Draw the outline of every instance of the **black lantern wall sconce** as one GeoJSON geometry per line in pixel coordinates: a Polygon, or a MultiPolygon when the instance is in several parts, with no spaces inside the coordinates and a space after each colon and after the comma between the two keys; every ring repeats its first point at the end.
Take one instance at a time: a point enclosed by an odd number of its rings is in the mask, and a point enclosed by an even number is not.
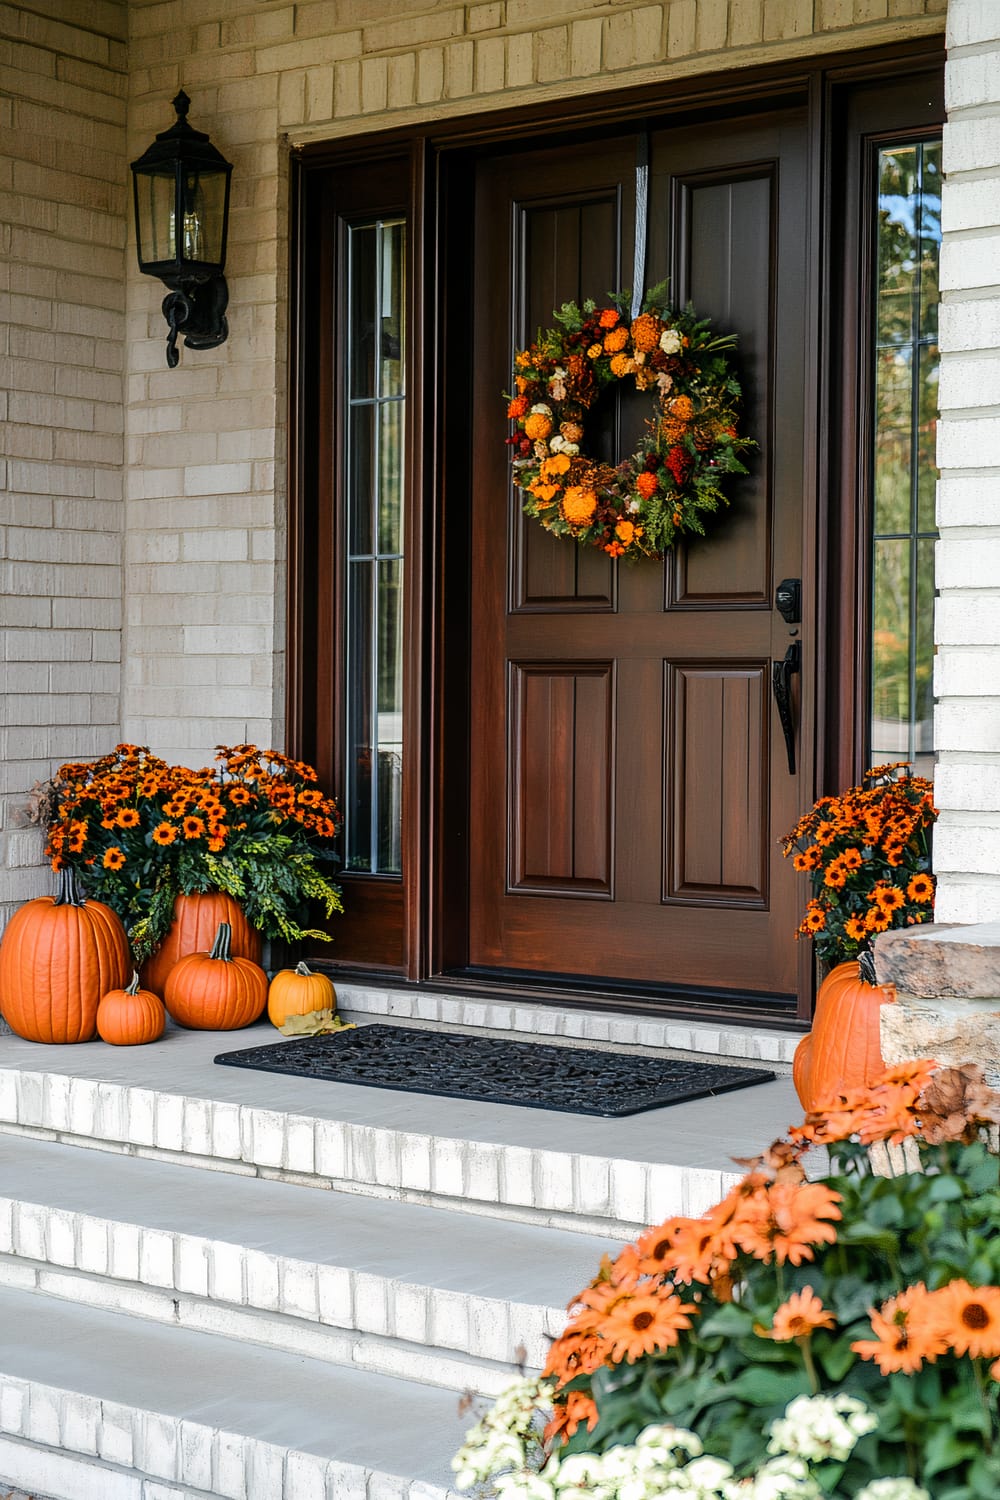
{"type": "Polygon", "coordinates": [[[186,120],[191,101],[182,89],[172,102],[178,119],[132,164],[137,251],[140,271],[159,278],[170,290],[161,307],[168,324],[167,365],[173,369],[178,363],[177,337],[182,334],[187,348],[214,349],[228,338],[227,306],[228,292],[223,273],[226,255],[232,166],[211,143],[207,134],[193,129],[186,120]]]}

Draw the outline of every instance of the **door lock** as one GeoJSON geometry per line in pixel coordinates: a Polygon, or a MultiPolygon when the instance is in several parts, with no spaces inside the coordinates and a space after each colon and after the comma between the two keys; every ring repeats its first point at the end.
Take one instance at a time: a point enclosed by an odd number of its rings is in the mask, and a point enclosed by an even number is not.
{"type": "Polygon", "coordinates": [[[788,625],[794,625],[801,622],[801,579],[787,578],[778,583],[775,593],[775,604],[778,611],[788,625]]]}

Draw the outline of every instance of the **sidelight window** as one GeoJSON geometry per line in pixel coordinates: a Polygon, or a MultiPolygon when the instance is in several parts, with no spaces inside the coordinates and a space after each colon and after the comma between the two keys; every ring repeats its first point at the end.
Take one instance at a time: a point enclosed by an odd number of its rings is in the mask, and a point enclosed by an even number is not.
{"type": "Polygon", "coordinates": [[[404,299],[405,221],[379,218],[347,228],[346,259],[348,299],[344,455],[346,543],[344,632],[345,646],[345,864],[349,871],[394,876],[401,874],[401,824],[403,680],[402,619],[405,320],[404,299]]]}
{"type": "Polygon", "coordinates": [[[873,543],[872,644],[869,763],[909,759],[920,774],[933,775],[933,638],[936,447],[939,360],[937,327],[938,273],[941,233],[941,143],[933,140],[887,145],[878,152],[877,272],[874,317],[873,543]]]}

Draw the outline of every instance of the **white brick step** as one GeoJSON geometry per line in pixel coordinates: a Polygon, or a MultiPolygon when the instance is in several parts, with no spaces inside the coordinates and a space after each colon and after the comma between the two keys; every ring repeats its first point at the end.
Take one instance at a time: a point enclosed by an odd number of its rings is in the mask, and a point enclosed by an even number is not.
{"type": "Polygon", "coordinates": [[[334,975],[340,1010],[348,1020],[441,1025],[450,1029],[478,1031],[523,1040],[591,1046],[732,1063],[764,1063],[783,1072],[790,1068],[803,1029],[792,1022],[788,1030],[777,1027],[745,1026],[688,1018],[666,1017],[516,1000],[489,999],[413,986],[397,987],[339,980],[334,975]]]}
{"type": "Polygon", "coordinates": [[[44,1047],[11,1036],[0,1038],[0,1130],[26,1130],[77,1144],[155,1156],[234,1173],[257,1175],[552,1225],[615,1238],[629,1238],[640,1228],[671,1213],[698,1214],[714,1204],[737,1177],[732,1158],[745,1156],[748,1143],[767,1143],[801,1115],[790,1079],[784,1077],[728,1095],[613,1119],[390,1091],[214,1065],[217,1052],[271,1040],[276,1033],[266,1025],[223,1034],[170,1029],[162,1041],[142,1048],[114,1048],[101,1044],[44,1047]]]}
{"type": "Polygon", "coordinates": [[[402,1202],[304,1189],[281,1181],[218,1175],[210,1180],[186,1167],[9,1135],[0,1139],[0,1283],[183,1326],[455,1388],[496,1392],[519,1362],[541,1368],[551,1339],[564,1325],[566,1297],[589,1279],[612,1242],[527,1224],[509,1223],[402,1202]]]}
{"type": "Polygon", "coordinates": [[[214,1496],[244,1500],[447,1500],[450,1458],[470,1423],[453,1392],[356,1370],[340,1370],[315,1360],[182,1329],[168,1329],[111,1312],[61,1303],[30,1293],[0,1287],[0,1472],[8,1481],[61,1500],[187,1500],[214,1496]]]}

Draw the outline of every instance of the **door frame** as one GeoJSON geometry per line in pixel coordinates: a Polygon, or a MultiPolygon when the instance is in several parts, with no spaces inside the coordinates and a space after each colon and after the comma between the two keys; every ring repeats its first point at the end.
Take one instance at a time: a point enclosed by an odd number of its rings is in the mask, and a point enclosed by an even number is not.
{"type": "Polygon", "coordinates": [[[574,990],[543,979],[467,974],[469,822],[469,575],[468,478],[473,460],[465,411],[456,420],[444,392],[467,391],[471,351],[462,334],[471,297],[468,191],[475,160],[538,136],[576,141],[653,121],[746,114],[795,98],[809,115],[809,258],[806,335],[811,350],[804,490],[815,495],[815,532],[804,538],[804,555],[817,557],[816,620],[815,662],[802,677],[816,688],[816,786],[803,789],[803,807],[822,791],[837,791],[860,774],[867,681],[867,586],[870,540],[857,467],[838,461],[846,435],[865,453],[864,410],[849,393],[862,365],[858,336],[865,288],[852,297],[846,267],[856,264],[867,226],[857,208],[864,173],[861,158],[837,149],[848,97],[857,86],[912,76],[943,121],[943,37],[904,44],[567,99],[296,148],[293,154],[289,350],[287,737],[290,753],[315,764],[326,784],[339,787],[335,704],[338,699],[336,563],[336,469],[332,428],[335,309],[331,282],[337,176],[350,167],[376,174],[391,163],[407,182],[410,353],[407,388],[413,394],[407,415],[404,712],[403,877],[389,899],[384,881],[353,876],[344,880],[348,915],[335,929],[340,957],[331,962],[319,949],[314,958],[340,976],[382,974],[390,980],[540,1000],[800,1027],[811,1006],[815,970],[810,945],[799,944],[800,1003],[797,1018],[709,992],[665,1005],[637,985],[574,990]],[[391,953],[377,948],[389,913],[395,935],[391,953]],[[837,203],[856,205],[838,234],[837,203]],[[846,340],[833,335],[848,315],[853,318],[846,340]]]}

